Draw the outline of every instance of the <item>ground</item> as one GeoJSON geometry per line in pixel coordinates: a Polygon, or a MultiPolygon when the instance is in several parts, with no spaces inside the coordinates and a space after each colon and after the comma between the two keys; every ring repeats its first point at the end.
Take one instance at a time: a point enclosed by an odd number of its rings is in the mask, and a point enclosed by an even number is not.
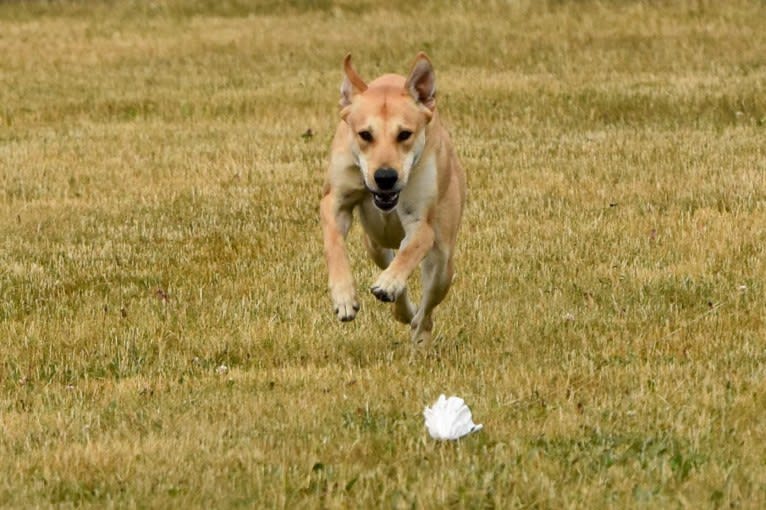
{"type": "Polygon", "coordinates": [[[759,1],[540,1],[450,2],[134,0],[125,1],[0,2],[0,507],[234,507],[763,508],[766,504],[766,43],[766,5],[759,1]],[[438,106],[469,177],[468,204],[459,241],[456,284],[436,313],[435,346],[429,353],[413,352],[407,332],[368,291],[378,272],[364,256],[358,224],[349,239],[362,308],[354,323],[336,322],[327,290],[317,211],[327,153],[336,121],[342,57],[352,51],[357,70],[368,79],[385,72],[405,73],[418,50],[428,51],[437,72],[438,106]],[[484,430],[456,443],[436,443],[425,432],[422,411],[442,393],[463,396],[484,430]]]}

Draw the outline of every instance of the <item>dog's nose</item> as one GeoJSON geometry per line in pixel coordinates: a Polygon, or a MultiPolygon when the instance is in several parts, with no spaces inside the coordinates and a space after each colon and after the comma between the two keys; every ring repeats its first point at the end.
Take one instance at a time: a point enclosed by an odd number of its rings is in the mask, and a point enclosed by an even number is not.
{"type": "Polygon", "coordinates": [[[380,168],[375,171],[374,175],[374,179],[378,186],[382,190],[391,190],[394,186],[398,178],[397,172],[393,169],[389,168],[380,168]]]}

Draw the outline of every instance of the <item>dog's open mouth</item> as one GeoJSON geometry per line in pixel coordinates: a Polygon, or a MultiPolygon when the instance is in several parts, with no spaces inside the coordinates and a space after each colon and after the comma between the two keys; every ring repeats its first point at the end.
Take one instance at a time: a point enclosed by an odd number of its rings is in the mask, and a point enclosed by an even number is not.
{"type": "Polygon", "coordinates": [[[382,211],[390,211],[397,205],[399,196],[399,192],[372,192],[374,204],[382,211]]]}

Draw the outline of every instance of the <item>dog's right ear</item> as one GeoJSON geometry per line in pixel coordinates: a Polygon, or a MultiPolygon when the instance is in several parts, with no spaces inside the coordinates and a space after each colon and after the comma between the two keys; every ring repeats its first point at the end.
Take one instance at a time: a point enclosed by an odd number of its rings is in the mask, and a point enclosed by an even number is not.
{"type": "Polygon", "coordinates": [[[367,89],[367,85],[355,70],[351,64],[351,55],[350,53],[345,56],[343,61],[344,75],[344,79],[340,89],[341,95],[339,104],[341,108],[345,108],[351,104],[352,97],[357,94],[363,92],[367,89]]]}

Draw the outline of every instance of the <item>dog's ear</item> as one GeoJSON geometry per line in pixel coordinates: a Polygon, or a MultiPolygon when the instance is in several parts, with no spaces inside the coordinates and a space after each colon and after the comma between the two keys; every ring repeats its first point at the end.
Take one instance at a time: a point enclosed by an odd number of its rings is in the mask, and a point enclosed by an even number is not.
{"type": "Polygon", "coordinates": [[[363,92],[367,89],[367,85],[355,70],[351,64],[351,55],[350,53],[345,56],[343,61],[344,77],[340,90],[341,94],[341,98],[339,103],[341,108],[344,108],[351,104],[352,97],[357,94],[363,92]]]}
{"type": "Polygon", "coordinates": [[[428,57],[424,52],[420,52],[417,56],[405,84],[405,88],[415,100],[421,103],[432,112],[435,108],[436,104],[435,96],[436,96],[435,74],[431,63],[428,57]]]}

